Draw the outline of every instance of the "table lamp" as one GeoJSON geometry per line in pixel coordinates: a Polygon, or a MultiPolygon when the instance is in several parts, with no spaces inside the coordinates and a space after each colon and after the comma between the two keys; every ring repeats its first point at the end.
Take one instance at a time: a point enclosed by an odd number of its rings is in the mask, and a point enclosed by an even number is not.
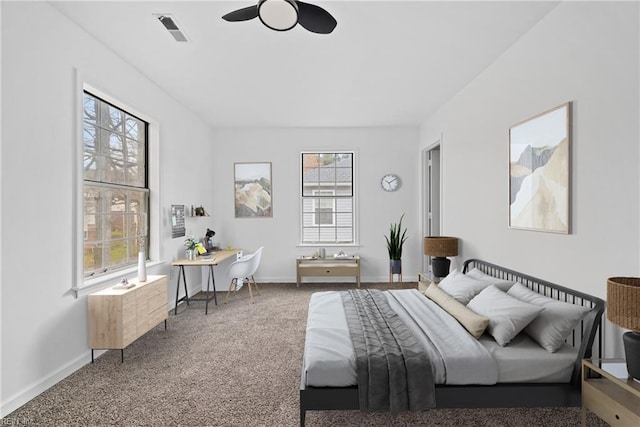
{"type": "Polygon", "coordinates": [[[458,254],[458,237],[438,236],[428,236],[424,238],[423,250],[425,255],[433,257],[432,264],[432,271],[434,276],[440,278],[448,275],[450,267],[450,260],[446,257],[457,256],[458,254]]]}
{"type": "Polygon", "coordinates": [[[640,381],[640,278],[626,277],[612,277],[607,280],[607,319],[611,322],[625,329],[629,329],[632,331],[624,333],[623,338],[626,364],[629,375],[640,381]]]}

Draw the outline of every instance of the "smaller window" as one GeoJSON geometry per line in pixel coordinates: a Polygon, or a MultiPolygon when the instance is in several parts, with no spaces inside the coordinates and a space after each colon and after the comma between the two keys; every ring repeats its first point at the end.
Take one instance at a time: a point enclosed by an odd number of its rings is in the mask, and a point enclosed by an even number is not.
{"type": "Polygon", "coordinates": [[[329,243],[342,244],[354,243],[355,239],[354,224],[354,152],[339,152],[323,153],[301,153],[301,244],[325,244],[329,243]]]}

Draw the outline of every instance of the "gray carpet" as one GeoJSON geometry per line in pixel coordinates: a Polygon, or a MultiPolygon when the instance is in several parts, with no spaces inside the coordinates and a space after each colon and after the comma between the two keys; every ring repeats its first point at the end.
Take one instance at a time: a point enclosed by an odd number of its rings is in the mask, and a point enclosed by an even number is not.
{"type": "MultiPolygon", "coordinates": [[[[255,304],[250,304],[246,286],[225,305],[220,297],[218,306],[210,307],[209,315],[204,316],[204,302],[193,302],[189,308],[181,304],[176,317],[171,311],[166,332],[161,324],[125,349],[125,363],[120,364],[120,351],[109,351],[6,417],[1,425],[67,426],[299,426],[299,382],[308,302],[311,292],[330,289],[345,289],[351,285],[325,284],[305,284],[299,289],[293,284],[264,284],[255,304]]],[[[407,413],[394,417],[384,413],[364,414],[354,411],[310,411],[307,416],[307,426],[544,426],[580,426],[580,408],[545,408],[541,409],[437,409],[421,413],[407,413]]],[[[589,426],[606,426],[590,413],[587,421],[589,426]]]]}

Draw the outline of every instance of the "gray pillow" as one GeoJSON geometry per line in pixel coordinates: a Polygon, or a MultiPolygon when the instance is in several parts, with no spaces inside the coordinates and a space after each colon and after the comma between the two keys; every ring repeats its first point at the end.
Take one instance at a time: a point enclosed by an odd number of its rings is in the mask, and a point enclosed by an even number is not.
{"type": "Polygon", "coordinates": [[[495,285],[502,291],[506,292],[517,282],[510,280],[500,279],[487,274],[483,272],[477,268],[473,268],[472,270],[466,273],[467,276],[475,279],[485,281],[495,285]]]}
{"type": "Polygon", "coordinates": [[[489,318],[489,323],[487,330],[499,345],[504,347],[541,312],[545,309],[540,306],[528,303],[511,296],[500,290],[495,285],[491,285],[482,291],[469,302],[467,308],[480,315],[489,318]]]}
{"type": "Polygon", "coordinates": [[[564,344],[565,340],[571,331],[575,328],[578,323],[590,310],[588,307],[584,307],[556,300],[537,293],[528,288],[520,283],[516,283],[508,292],[508,294],[522,301],[544,307],[544,309],[523,331],[549,352],[554,353],[564,344]]]}
{"type": "Polygon", "coordinates": [[[448,294],[452,296],[457,300],[464,305],[467,305],[470,300],[488,286],[491,284],[484,281],[473,279],[455,269],[438,284],[439,288],[448,294]]]}

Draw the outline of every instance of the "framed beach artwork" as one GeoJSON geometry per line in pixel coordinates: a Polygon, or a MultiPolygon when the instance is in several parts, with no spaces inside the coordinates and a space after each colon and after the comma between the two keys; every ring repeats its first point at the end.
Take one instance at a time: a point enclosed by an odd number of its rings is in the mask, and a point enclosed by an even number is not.
{"type": "Polygon", "coordinates": [[[234,182],[235,214],[235,218],[247,218],[272,217],[272,191],[271,162],[257,163],[259,162],[241,163],[234,163],[234,182]]]}
{"type": "Polygon", "coordinates": [[[571,134],[571,102],[563,104],[517,124],[509,129],[509,227],[521,229],[568,234],[570,230],[569,218],[570,214],[570,156],[571,134]]]}

